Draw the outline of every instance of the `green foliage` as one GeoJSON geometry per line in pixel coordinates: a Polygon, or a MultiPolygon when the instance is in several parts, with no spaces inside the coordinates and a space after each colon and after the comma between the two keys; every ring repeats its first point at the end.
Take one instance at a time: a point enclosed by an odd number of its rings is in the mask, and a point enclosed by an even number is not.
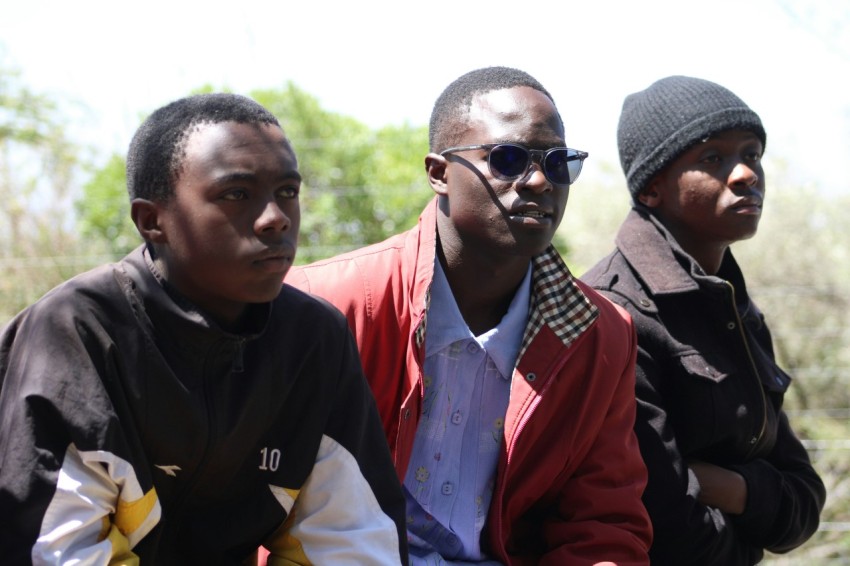
{"type": "Polygon", "coordinates": [[[28,234],[37,233],[41,239],[55,235],[60,226],[55,225],[62,215],[71,179],[78,162],[78,149],[66,138],[64,117],[57,103],[48,97],[34,93],[19,83],[19,72],[0,67],[0,199],[4,203],[0,213],[4,221],[0,226],[0,243],[6,253],[28,251],[29,241],[28,234]],[[44,219],[40,211],[47,211],[48,218],[44,219]]]}
{"type": "Polygon", "coordinates": [[[0,323],[37,298],[47,290],[76,272],[76,268],[68,258],[74,256],[76,239],[66,219],[72,183],[80,162],[80,148],[67,139],[64,107],[51,98],[33,92],[21,84],[18,71],[0,65],[0,204],[0,269],[3,273],[0,283],[0,323]]]}
{"type": "MultiPolygon", "coordinates": [[[[374,131],[354,119],[324,110],[317,99],[289,83],[281,90],[259,90],[248,94],[278,116],[297,154],[303,181],[301,197],[302,218],[298,258],[301,264],[381,240],[391,234],[415,224],[418,214],[432,194],[425,179],[423,159],[427,149],[427,129],[423,127],[389,126],[374,131]]],[[[129,218],[129,206],[125,186],[124,158],[116,155],[85,184],[83,199],[76,203],[81,234],[104,243],[112,254],[122,254],[136,245],[140,240],[129,218]]],[[[216,89],[206,85],[195,92],[210,92],[216,89]]]]}
{"type": "Polygon", "coordinates": [[[786,409],[798,435],[808,444],[815,467],[821,474],[827,487],[827,503],[821,518],[823,527],[810,541],[787,557],[769,556],[766,564],[845,564],[838,559],[850,556],[850,534],[845,530],[850,521],[850,383],[847,376],[850,365],[850,224],[845,220],[850,201],[849,195],[822,196],[814,187],[789,186],[783,182],[783,166],[777,163],[769,176],[765,212],[756,238],[736,246],[736,254],[748,275],[752,294],[765,314],[772,332],[777,356],[795,379],[786,397],[786,409]]]}
{"type": "Polygon", "coordinates": [[[418,214],[432,194],[425,179],[423,159],[427,151],[427,127],[389,126],[373,131],[359,121],[321,109],[317,99],[290,83],[282,90],[253,91],[250,95],[278,117],[295,149],[304,181],[301,195],[302,217],[298,262],[305,263],[384,239],[391,234],[414,225],[418,214]]]}
{"type": "Polygon", "coordinates": [[[79,233],[87,240],[102,242],[109,253],[117,257],[121,257],[140,244],[142,240],[130,218],[130,206],[126,186],[125,158],[115,153],[102,168],[95,170],[92,177],[83,187],[83,197],[75,202],[75,208],[77,212],[79,233]]]}
{"type": "MultiPolygon", "coordinates": [[[[771,163],[766,210],[758,236],[735,246],[735,252],[747,275],[750,291],[769,318],[781,364],[795,377],[785,403],[797,433],[810,445],[814,463],[828,485],[829,497],[823,515],[824,528],[787,558],[768,555],[765,564],[833,563],[850,553],[850,536],[840,526],[850,523],[850,392],[847,380],[850,352],[850,225],[843,217],[850,204],[850,197],[821,195],[814,187],[789,187],[782,184],[782,164],[771,163]]],[[[66,139],[61,104],[21,87],[16,74],[0,67],[0,271],[0,324],[56,284],[80,271],[124,253],[139,241],[129,215],[122,156],[114,155],[90,176],[76,205],[81,241],[67,223],[72,182],[80,161],[81,149],[66,139]]],[[[427,128],[407,125],[371,129],[356,120],[322,109],[318,100],[289,83],[282,88],[249,93],[278,116],[297,153],[303,178],[300,264],[379,240],[411,226],[432,194],[425,178],[423,158],[427,151],[427,128]]],[[[630,204],[619,167],[603,165],[601,181],[590,183],[587,175],[571,188],[570,201],[555,244],[578,276],[613,249],[615,233],[630,204]]],[[[195,92],[217,90],[207,84],[195,92]]]]}
{"type": "Polygon", "coordinates": [[[57,137],[56,122],[57,103],[46,96],[37,94],[19,83],[20,73],[15,69],[1,68],[0,73],[0,138],[4,143],[17,143],[31,147],[38,147],[49,143],[57,137]]]}

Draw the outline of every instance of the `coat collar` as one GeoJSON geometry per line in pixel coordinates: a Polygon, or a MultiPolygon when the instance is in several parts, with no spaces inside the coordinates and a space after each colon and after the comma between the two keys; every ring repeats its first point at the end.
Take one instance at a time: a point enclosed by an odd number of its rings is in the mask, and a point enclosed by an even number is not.
{"type": "Polygon", "coordinates": [[[680,247],[678,243],[665,227],[644,206],[636,205],[629,212],[616,237],[616,245],[627,261],[639,275],[652,295],[676,294],[697,291],[701,286],[721,283],[721,278],[732,281],[736,286],[743,285],[743,277],[730,249],[726,251],[717,277],[706,274],[698,263],[680,247]]]}
{"type": "Polygon", "coordinates": [[[249,312],[243,333],[232,333],[223,329],[200,309],[184,297],[165,280],[155,265],[149,249],[143,244],[124,258],[121,264],[133,281],[143,302],[142,308],[158,333],[170,335],[177,343],[197,344],[204,348],[222,339],[237,341],[253,340],[264,332],[270,318],[273,303],[263,303],[249,306],[249,312]]]}

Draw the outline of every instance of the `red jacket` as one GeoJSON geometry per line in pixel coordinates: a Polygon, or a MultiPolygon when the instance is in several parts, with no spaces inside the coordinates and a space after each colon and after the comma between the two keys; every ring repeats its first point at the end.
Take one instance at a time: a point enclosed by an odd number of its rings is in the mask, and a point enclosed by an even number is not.
{"type": "MultiPolygon", "coordinates": [[[[497,479],[482,547],[505,564],[581,565],[610,561],[619,565],[648,564],[647,551],[651,541],[651,525],[640,497],[646,483],[646,472],[633,431],[636,407],[634,393],[635,334],[628,314],[571,276],[553,249],[549,250],[558,266],[556,283],[584,301],[578,310],[593,314],[586,326],[566,344],[556,329],[544,321],[536,331],[530,327],[514,373],[504,429],[505,447],[498,464],[497,479]]],[[[421,215],[418,227],[370,247],[290,270],[285,282],[328,299],[346,315],[357,342],[367,377],[375,395],[399,477],[403,481],[411,454],[420,413],[428,293],[433,275],[436,239],[436,200],[421,215]]],[[[531,324],[540,299],[532,291],[531,324]]],[[[576,304],[569,304],[569,314],[574,316],[576,304]]],[[[566,295],[557,292],[555,301],[566,295]]]]}

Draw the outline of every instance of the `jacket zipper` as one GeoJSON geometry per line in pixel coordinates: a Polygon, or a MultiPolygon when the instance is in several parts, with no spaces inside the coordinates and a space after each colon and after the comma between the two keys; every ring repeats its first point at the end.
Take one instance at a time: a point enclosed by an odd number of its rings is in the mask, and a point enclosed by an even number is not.
{"type": "MultiPolygon", "coordinates": [[[[210,389],[210,379],[206,367],[208,361],[209,363],[209,356],[207,354],[202,377],[202,392],[205,411],[207,429],[205,447],[200,460],[193,473],[182,489],[180,494],[174,501],[172,508],[172,521],[175,519],[180,519],[185,503],[189,498],[198,482],[198,478],[204,473],[209,456],[215,441],[216,436],[214,431],[215,425],[214,412],[212,407],[210,389]]],[[[241,350],[244,339],[237,344],[237,350],[241,359],[241,350]]],[[[235,359],[233,364],[236,365],[235,359]]]]}
{"type": "Polygon", "coordinates": [[[767,426],[767,399],[759,376],[759,372],[751,351],[744,329],[742,320],[737,310],[737,306],[735,290],[734,286],[728,281],[724,281],[725,285],[729,287],[732,297],[732,305],[739,332],[747,354],[756,382],[757,388],[761,396],[762,406],[762,422],[760,430],[756,438],[751,440],[751,444],[747,457],[750,457],[763,437],[767,426]]]}

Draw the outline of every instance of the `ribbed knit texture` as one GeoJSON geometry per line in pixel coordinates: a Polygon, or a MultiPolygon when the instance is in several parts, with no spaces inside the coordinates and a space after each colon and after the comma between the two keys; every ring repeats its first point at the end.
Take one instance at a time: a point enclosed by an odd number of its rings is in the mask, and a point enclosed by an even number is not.
{"type": "Polygon", "coordinates": [[[731,91],[711,81],[683,76],[671,76],[655,82],[646,89],[629,95],[625,98],[618,127],[618,146],[621,164],[633,199],[659,171],[689,148],[712,134],[731,129],[743,129],[753,131],[766,145],[766,135],[759,116],[731,91]]]}

